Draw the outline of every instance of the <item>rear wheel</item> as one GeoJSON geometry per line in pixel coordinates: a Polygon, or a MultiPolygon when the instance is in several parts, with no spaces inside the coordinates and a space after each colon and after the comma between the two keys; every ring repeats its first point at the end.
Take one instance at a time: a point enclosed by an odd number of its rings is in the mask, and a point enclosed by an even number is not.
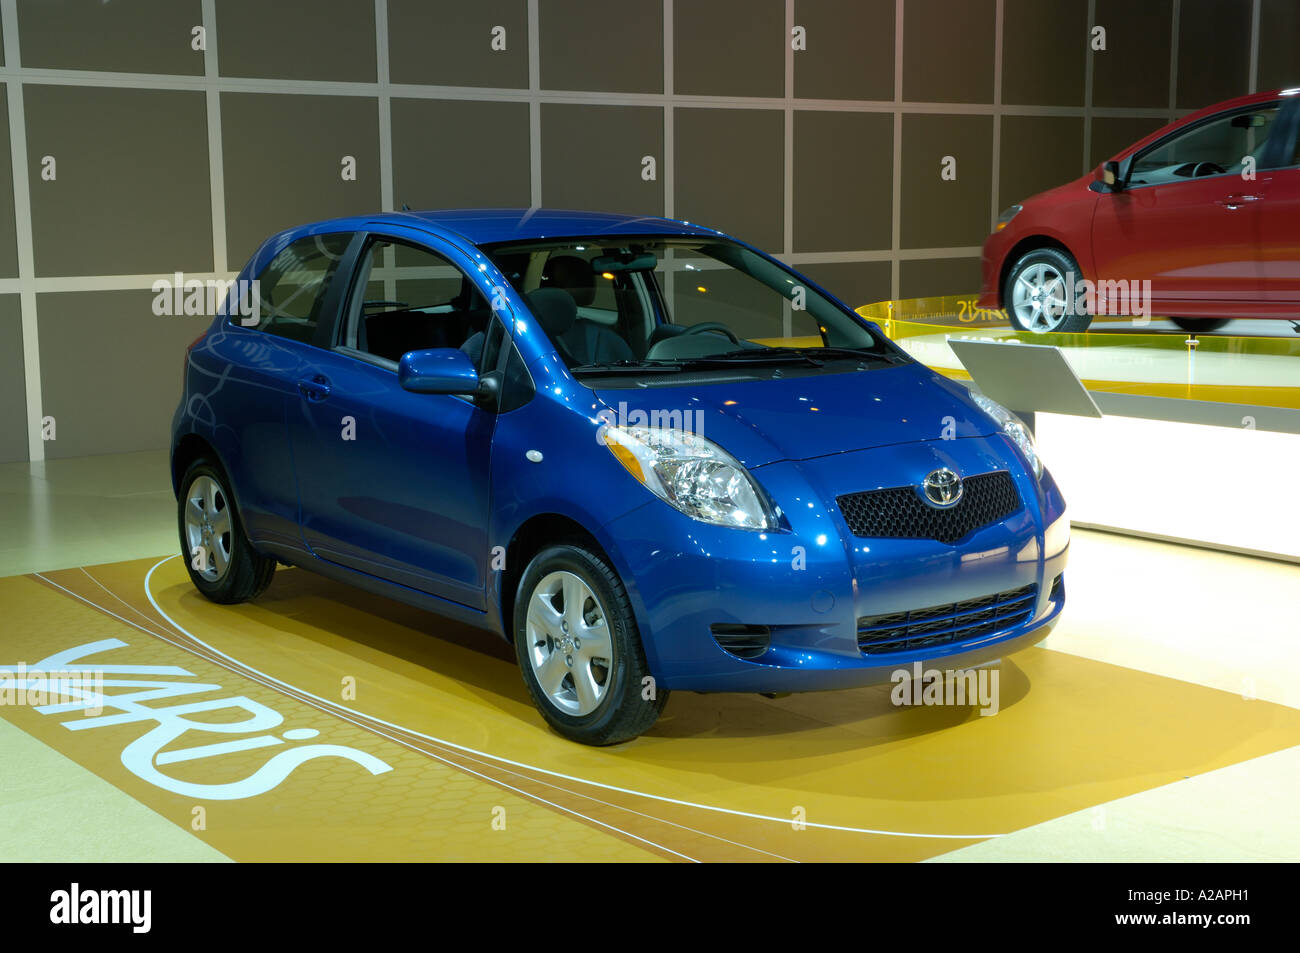
{"type": "Polygon", "coordinates": [[[218,603],[231,604],[249,601],[262,593],[269,585],[276,566],[275,560],[257,553],[245,536],[226,475],[218,464],[201,457],[190,465],[180,483],[182,491],[178,500],[178,518],[181,548],[192,583],[207,598],[218,603]]]}
{"type": "Polygon", "coordinates": [[[572,740],[589,745],[610,745],[635,738],[653,725],[666,704],[668,692],[656,686],[646,663],[630,601],[621,581],[605,560],[579,543],[552,545],[536,555],[524,571],[517,593],[513,622],[516,652],[523,679],[540,713],[557,732],[572,740]]]}
{"type": "Polygon", "coordinates": [[[1220,329],[1229,323],[1231,319],[1190,318],[1173,317],[1169,319],[1181,329],[1190,333],[1208,333],[1220,329]]]}
{"type": "Polygon", "coordinates": [[[1037,333],[1086,331],[1091,321],[1091,314],[1077,312],[1077,301],[1081,286],[1082,276],[1075,261],[1063,251],[1053,248],[1039,248],[1022,255],[1012,266],[1003,289],[1003,301],[1011,322],[1017,329],[1037,333]]]}

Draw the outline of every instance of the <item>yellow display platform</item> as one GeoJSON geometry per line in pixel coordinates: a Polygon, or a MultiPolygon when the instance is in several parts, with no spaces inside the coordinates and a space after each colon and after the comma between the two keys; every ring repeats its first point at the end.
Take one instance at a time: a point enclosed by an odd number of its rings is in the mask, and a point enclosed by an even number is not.
{"type": "Polygon", "coordinates": [[[767,699],[755,696],[673,694],[661,722],[638,740],[605,750],[577,746],[549,732],[528,699],[508,646],[490,636],[298,570],[280,570],[268,592],[253,605],[215,606],[194,592],[178,559],[146,560],[0,579],[5,667],[92,646],[83,663],[111,681],[146,683],[103,687],[107,697],[140,691],[133,714],[108,706],[97,723],[76,705],[42,714],[30,705],[0,705],[0,715],[235,860],[919,860],[1075,811],[1300,744],[1300,711],[1039,647],[1001,662],[1001,711],[989,718],[966,706],[895,708],[888,687],[767,699]]]}
{"type": "Polygon", "coordinates": [[[948,339],[992,339],[1011,343],[1044,344],[1059,347],[1089,391],[1167,397],[1294,409],[1300,407],[1300,340],[1284,321],[1277,321],[1278,336],[1189,335],[1183,332],[1145,333],[1132,330],[1133,319],[1096,319],[1087,333],[1036,333],[1015,331],[1003,313],[979,310],[969,295],[878,302],[860,307],[856,312],[875,322],[914,358],[951,378],[971,379],[947,344],[948,339]]]}

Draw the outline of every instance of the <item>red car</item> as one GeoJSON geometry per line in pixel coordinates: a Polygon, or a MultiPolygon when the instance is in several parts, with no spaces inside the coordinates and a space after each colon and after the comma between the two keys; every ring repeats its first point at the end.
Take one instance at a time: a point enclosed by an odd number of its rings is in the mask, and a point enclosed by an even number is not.
{"type": "Polygon", "coordinates": [[[1076,181],[1029,198],[1003,212],[984,247],[981,308],[1005,309],[1016,328],[1037,331],[1085,331],[1095,314],[1167,315],[1186,331],[1210,331],[1238,317],[1300,320],[1300,157],[1297,150],[1300,89],[1286,89],[1243,97],[1205,108],[1156,131],[1076,181]]]}

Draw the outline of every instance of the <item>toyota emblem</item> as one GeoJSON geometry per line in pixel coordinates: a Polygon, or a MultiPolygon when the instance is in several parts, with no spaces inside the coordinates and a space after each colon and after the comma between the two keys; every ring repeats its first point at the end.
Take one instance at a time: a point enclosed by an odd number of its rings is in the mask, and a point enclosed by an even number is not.
{"type": "Polygon", "coordinates": [[[950,468],[944,467],[930,472],[925,478],[921,486],[925,500],[933,506],[940,508],[947,508],[959,503],[963,493],[963,482],[960,476],[950,468]]]}

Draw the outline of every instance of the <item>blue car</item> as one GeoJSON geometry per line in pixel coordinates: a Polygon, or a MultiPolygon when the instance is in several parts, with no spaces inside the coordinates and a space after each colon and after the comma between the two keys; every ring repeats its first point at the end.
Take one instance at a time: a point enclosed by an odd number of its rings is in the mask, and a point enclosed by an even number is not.
{"type": "Polygon", "coordinates": [[[188,349],[171,453],[181,545],[194,587],[216,603],[239,603],[259,596],[279,564],[296,566],[496,632],[513,643],[527,688],[549,725],[572,740],[601,746],[633,738],[653,725],[672,690],[783,693],[889,682],[902,670],[968,669],[1043,639],[1062,611],[1069,532],[1063,499],[1023,423],[1005,408],[921,366],[827,291],[771,257],[711,228],[667,219],[533,209],[393,213],[320,222],[276,234],[254,253],[207,332],[188,349]]]}

